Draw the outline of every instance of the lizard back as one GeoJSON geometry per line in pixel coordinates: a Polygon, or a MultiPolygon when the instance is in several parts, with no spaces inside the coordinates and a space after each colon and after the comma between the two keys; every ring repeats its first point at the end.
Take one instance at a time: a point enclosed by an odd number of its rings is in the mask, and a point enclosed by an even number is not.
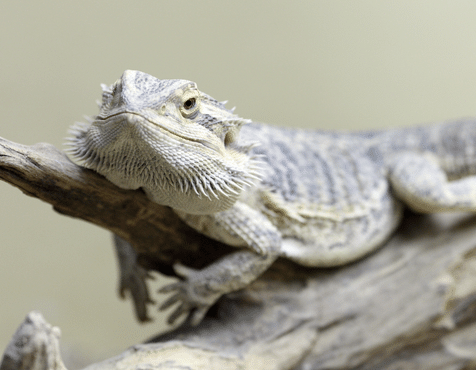
{"type": "Polygon", "coordinates": [[[374,134],[348,134],[280,128],[253,123],[242,128],[241,136],[244,141],[258,140],[261,144],[253,149],[253,154],[261,156],[263,164],[262,179],[257,188],[251,188],[243,195],[242,200],[265,214],[279,229],[283,238],[283,255],[299,263],[311,266],[332,266],[346,263],[366,254],[382,243],[394,230],[400,220],[402,205],[391,196],[382,161],[379,156],[372,157],[374,134]]]}

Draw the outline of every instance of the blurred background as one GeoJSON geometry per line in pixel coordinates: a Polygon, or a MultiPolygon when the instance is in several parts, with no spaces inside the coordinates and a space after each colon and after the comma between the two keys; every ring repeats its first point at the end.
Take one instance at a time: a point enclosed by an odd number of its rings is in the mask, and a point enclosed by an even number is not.
{"type": "MultiPolygon", "coordinates": [[[[70,124],[98,111],[95,101],[101,96],[100,83],[113,83],[125,69],[137,69],[161,78],[182,78],[197,82],[199,89],[220,100],[228,99],[240,116],[277,125],[329,129],[363,129],[410,125],[476,115],[476,1],[401,0],[397,1],[200,1],[97,1],[65,2],[48,0],[39,2],[3,2],[0,17],[0,136],[24,144],[47,142],[61,148],[70,124]]],[[[116,262],[109,233],[95,226],[57,214],[50,206],[27,196],[6,183],[0,184],[0,352],[4,349],[17,327],[30,310],[39,309],[48,321],[62,328],[62,345],[65,351],[94,362],[119,353],[128,347],[166,329],[164,317],[152,312],[155,322],[144,325],[135,322],[130,301],[120,301],[116,293],[116,262]]],[[[81,363],[73,357],[68,357],[72,369],[81,363]]]]}

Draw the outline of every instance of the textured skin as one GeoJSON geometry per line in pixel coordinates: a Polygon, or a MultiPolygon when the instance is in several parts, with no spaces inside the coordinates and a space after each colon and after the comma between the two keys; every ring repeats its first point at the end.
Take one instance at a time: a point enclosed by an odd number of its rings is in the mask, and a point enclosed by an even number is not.
{"type": "Polygon", "coordinates": [[[419,212],[434,212],[456,210],[476,210],[476,139],[476,122],[468,120],[403,129],[354,133],[340,133],[281,128],[256,123],[240,118],[222,104],[198,90],[193,82],[181,80],[160,80],[139,71],[128,71],[111,87],[103,86],[103,100],[99,114],[88,124],[78,124],[72,129],[71,152],[83,165],[100,173],[120,187],[134,189],[141,187],[152,201],[172,207],[182,220],[203,234],[242,249],[200,271],[177,265],[175,270],[185,280],[162,288],[162,292],[175,292],[162,308],[181,302],[170,321],[194,309],[191,322],[197,324],[209,308],[221,295],[244,287],[269,267],[278,256],[285,257],[307,266],[334,266],[346,264],[364,256],[378,247],[391,235],[400,222],[404,204],[419,212]]]}

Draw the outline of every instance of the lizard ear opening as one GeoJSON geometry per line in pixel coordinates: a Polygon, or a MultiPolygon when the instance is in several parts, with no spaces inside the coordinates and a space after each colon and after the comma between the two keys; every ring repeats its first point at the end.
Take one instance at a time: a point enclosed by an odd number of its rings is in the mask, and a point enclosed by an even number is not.
{"type": "Polygon", "coordinates": [[[227,132],[225,136],[224,141],[225,146],[229,146],[231,143],[235,142],[238,136],[239,130],[239,129],[234,128],[227,132]]]}
{"type": "Polygon", "coordinates": [[[243,119],[238,119],[227,123],[226,128],[227,126],[227,131],[224,138],[224,142],[225,146],[227,146],[237,141],[242,125],[247,124],[251,122],[251,120],[243,119]]]}

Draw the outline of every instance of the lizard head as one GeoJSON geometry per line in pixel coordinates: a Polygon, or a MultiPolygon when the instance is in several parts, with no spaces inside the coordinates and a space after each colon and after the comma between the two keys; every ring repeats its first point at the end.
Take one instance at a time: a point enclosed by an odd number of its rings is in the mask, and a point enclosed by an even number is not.
{"type": "Polygon", "coordinates": [[[245,186],[250,185],[253,179],[258,177],[256,160],[249,155],[249,146],[242,146],[237,142],[241,126],[249,121],[239,117],[221,103],[198,90],[194,82],[183,80],[161,80],[140,71],[125,71],[121,78],[110,86],[102,85],[103,91],[99,114],[91,119],[88,124],[78,123],[71,128],[70,152],[83,166],[95,170],[120,187],[130,189],[143,188],[151,200],[188,213],[205,214],[222,211],[232,206],[245,186]]]}

